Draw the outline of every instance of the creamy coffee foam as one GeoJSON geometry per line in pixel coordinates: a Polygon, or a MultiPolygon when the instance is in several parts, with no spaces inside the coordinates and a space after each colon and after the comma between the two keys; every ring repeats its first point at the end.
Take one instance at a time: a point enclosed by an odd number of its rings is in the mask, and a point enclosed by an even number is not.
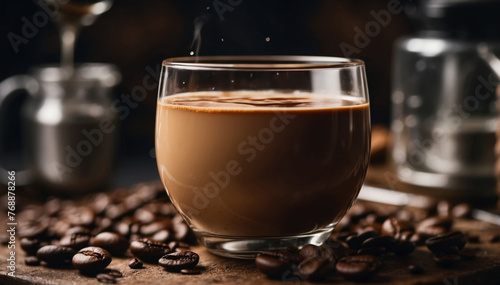
{"type": "Polygon", "coordinates": [[[311,96],[310,94],[298,93],[283,94],[270,92],[261,92],[240,91],[236,92],[211,92],[194,95],[190,93],[177,95],[164,98],[162,104],[174,106],[178,108],[197,110],[208,112],[226,111],[237,111],[241,110],[250,111],[266,111],[277,108],[296,108],[313,110],[328,108],[361,105],[365,103],[362,99],[344,96],[335,97],[319,96],[311,96]]]}
{"type": "Polygon", "coordinates": [[[296,94],[264,92],[240,91],[227,93],[203,92],[169,96],[158,102],[156,129],[156,155],[161,178],[173,203],[197,230],[219,235],[234,236],[258,236],[262,237],[294,235],[311,232],[336,223],[345,213],[361,188],[368,164],[370,138],[369,107],[366,102],[346,96],[330,97],[300,93],[296,94]]]}

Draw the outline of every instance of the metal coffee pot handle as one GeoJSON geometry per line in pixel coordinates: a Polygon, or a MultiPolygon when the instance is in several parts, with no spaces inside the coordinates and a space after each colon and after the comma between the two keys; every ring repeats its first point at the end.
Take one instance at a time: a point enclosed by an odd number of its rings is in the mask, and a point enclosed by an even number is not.
{"type": "Polygon", "coordinates": [[[491,50],[488,46],[488,45],[484,43],[480,43],[479,45],[478,43],[477,50],[479,55],[489,66],[498,78],[500,78],[500,60],[491,50]]]}
{"type": "MultiPolygon", "coordinates": [[[[30,96],[34,96],[39,90],[39,85],[36,79],[30,76],[26,75],[16,75],[8,78],[0,82],[0,111],[4,108],[6,108],[7,99],[15,94],[20,94],[13,91],[23,90],[27,91],[30,96]]],[[[16,171],[16,186],[22,186],[26,185],[31,184],[31,180],[30,175],[28,170],[23,170],[21,171],[16,171]]],[[[0,165],[0,183],[7,185],[8,172],[5,168],[0,165]]],[[[4,140],[8,138],[8,136],[4,134],[4,137],[0,141],[0,145],[2,144],[4,140]]],[[[0,123],[0,130],[2,129],[2,125],[6,123],[5,121],[0,123]]],[[[2,148],[0,146],[0,155],[1,155],[2,148]]]]}

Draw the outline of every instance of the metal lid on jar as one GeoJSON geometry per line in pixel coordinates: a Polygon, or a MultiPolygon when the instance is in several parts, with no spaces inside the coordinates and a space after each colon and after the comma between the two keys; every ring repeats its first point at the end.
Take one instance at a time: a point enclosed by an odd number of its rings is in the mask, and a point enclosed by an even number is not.
{"type": "Polygon", "coordinates": [[[421,0],[417,1],[407,1],[405,8],[406,14],[420,32],[426,35],[432,36],[484,40],[493,39],[500,39],[500,0],[421,0]]]}

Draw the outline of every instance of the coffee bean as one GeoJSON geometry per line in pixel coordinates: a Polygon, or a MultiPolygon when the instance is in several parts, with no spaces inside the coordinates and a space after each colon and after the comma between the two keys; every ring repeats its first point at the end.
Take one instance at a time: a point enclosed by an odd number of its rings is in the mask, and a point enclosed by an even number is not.
{"type": "Polygon", "coordinates": [[[180,272],[181,274],[186,275],[197,275],[201,274],[201,270],[195,269],[181,269],[180,272]]]}
{"type": "Polygon", "coordinates": [[[399,256],[405,256],[411,253],[415,250],[415,245],[413,242],[407,241],[400,241],[392,248],[392,252],[399,256]]]}
{"type": "Polygon", "coordinates": [[[143,263],[136,258],[135,258],[129,262],[128,266],[132,269],[138,269],[143,268],[143,263]]]}
{"type": "Polygon", "coordinates": [[[62,211],[61,216],[68,222],[72,225],[75,226],[82,226],[89,227],[93,225],[96,217],[95,212],[89,207],[83,206],[79,206],[81,207],[74,207],[68,208],[62,211]]]}
{"type": "Polygon", "coordinates": [[[402,232],[403,231],[412,231],[413,229],[410,225],[409,223],[401,221],[395,217],[391,217],[391,218],[386,219],[382,225],[381,234],[387,236],[395,236],[402,232]]]}
{"type": "Polygon", "coordinates": [[[59,245],[72,248],[76,250],[86,247],[89,245],[90,239],[91,237],[89,233],[74,233],[72,234],[63,236],[59,242],[59,245]]]}
{"type": "Polygon", "coordinates": [[[460,232],[453,232],[451,233],[437,236],[426,240],[425,245],[434,253],[457,253],[457,250],[461,250],[465,246],[466,242],[466,238],[464,234],[460,232]]]}
{"type": "Polygon", "coordinates": [[[190,245],[186,243],[178,241],[171,241],[168,245],[171,250],[174,250],[180,247],[185,248],[190,248],[190,245]]]}
{"type": "Polygon", "coordinates": [[[411,231],[403,231],[398,234],[394,237],[399,241],[409,241],[415,243],[416,245],[420,245],[424,243],[424,241],[419,234],[416,233],[411,231]]]}
{"type": "MultiPolygon", "coordinates": [[[[321,251],[319,247],[311,244],[306,244],[298,253],[298,255],[300,260],[304,260],[311,257],[317,257],[321,255],[321,251]]],[[[271,251],[267,251],[262,253],[269,255],[273,255],[277,256],[282,259],[286,260],[290,262],[294,262],[298,258],[294,258],[293,253],[291,253],[287,251],[276,251],[276,253],[275,253],[271,251]]]]}
{"type": "Polygon", "coordinates": [[[109,265],[112,260],[111,254],[104,249],[99,247],[88,247],[81,249],[78,253],[73,256],[72,261],[73,266],[81,272],[86,274],[99,272],[109,265]]]}
{"type": "Polygon", "coordinates": [[[102,232],[94,237],[91,242],[91,245],[103,248],[110,252],[114,256],[122,256],[126,251],[129,247],[129,242],[126,238],[121,235],[117,233],[109,232],[102,232]]]}
{"type": "Polygon", "coordinates": [[[36,254],[37,258],[41,261],[45,261],[48,266],[62,266],[70,263],[72,258],[76,253],[74,249],[66,247],[54,245],[47,245],[42,247],[38,250],[36,254]]]}
{"type": "Polygon", "coordinates": [[[35,256],[27,256],[24,261],[27,266],[36,266],[40,265],[40,263],[39,259],[35,256]]]}
{"type": "Polygon", "coordinates": [[[297,268],[297,275],[303,279],[315,280],[319,280],[325,277],[330,274],[333,274],[334,272],[335,261],[328,260],[327,258],[310,256],[304,260],[299,264],[297,268]]]}
{"type": "Polygon", "coordinates": [[[144,238],[139,240],[133,241],[130,245],[130,249],[133,255],[146,262],[151,263],[158,263],[158,260],[163,256],[171,252],[171,250],[167,244],[150,239],[144,238]]]}
{"type": "Polygon", "coordinates": [[[32,239],[44,239],[47,235],[48,226],[49,224],[48,219],[42,218],[40,220],[23,222],[22,224],[20,221],[19,229],[18,233],[21,238],[24,237],[32,239]]]}
{"type": "Polygon", "coordinates": [[[453,220],[448,217],[444,217],[434,216],[426,219],[417,224],[417,232],[420,232],[420,230],[429,227],[441,227],[448,231],[450,230],[453,224],[453,220]]]}
{"type": "Polygon", "coordinates": [[[36,253],[38,250],[43,244],[40,240],[36,239],[31,239],[24,237],[22,239],[21,237],[20,244],[21,248],[29,255],[36,255],[36,253]]]}
{"type": "Polygon", "coordinates": [[[339,274],[345,278],[351,280],[358,281],[362,281],[366,280],[370,278],[374,275],[377,270],[379,266],[379,261],[375,256],[367,255],[356,255],[352,256],[347,256],[339,260],[336,265],[336,269],[339,274]]]}
{"type": "Polygon", "coordinates": [[[377,237],[373,237],[366,240],[362,243],[361,248],[383,247],[384,247],[388,250],[391,250],[392,248],[396,243],[397,242],[395,238],[391,236],[375,236],[377,237]]]}
{"type": "Polygon", "coordinates": [[[143,224],[148,224],[152,223],[155,219],[156,218],[155,214],[151,211],[147,209],[143,208],[138,208],[134,213],[134,219],[140,223],[143,224]]]}
{"type": "Polygon", "coordinates": [[[417,233],[420,235],[423,240],[440,235],[443,235],[447,233],[448,231],[446,228],[438,226],[427,226],[429,227],[425,227],[419,228],[417,229],[417,233]]]}
{"type": "Polygon", "coordinates": [[[411,211],[405,208],[401,209],[399,209],[395,214],[395,218],[400,221],[408,223],[412,222],[414,219],[414,213],[411,211]]]}
{"type": "Polygon", "coordinates": [[[360,255],[371,255],[378,256],[383,254],[386,253],[386,248],[384,247],[369,247],[367,248],[362,248],[357,251],[357,254],[360,255]]]}
{"type": "Polygon", "coordinates": [[[461,259],[459,255],[457,254],[452,254],[440,252],[439,252],[435,254],[434,253],[433,259],[438,266],[441,267],[448,267],[453,265],[457,263],[461,259]]]}
{"type": "Polygon", "coordinates": [[[174,235],[175,239],[181,241],[185,241],[189,240],[190,236],[190,229],[188,225],[184,223],[177,223],[179,224],[174,224],[174,235]]]}
{"type": "MultiPolygon", "coordinates": [[[[153,235],[161,230],[168,229],[172,228],[172,222],[170,218],[164,218],[166,219],[159,220],[152,223],[146,225],[142,225],[140,228],[139,233],[144,236],[149,236],[153,235]]],[[[187,231],[189,231],[189,228],[187,228],[187,231]]]]}
{"type": "Polygon", "coordinates": [[[408,268],[410,272],[410,273],[415,274],[422,274],[424,272],[423,268],[418,265],[411,264],[413,265],[409,265],[408,268]]]}
{"type": "Polygon", "coordinates": [[[96,275],[97,280],[102,283],[106,283],[115,284],[116,282],[116,278],[109,274],[104,273],[100,273],[96,275]]]}
{"type": "Polygon", "coordinates": [[[283,274],[291,270],[293,265],[286,254],[284,259],[282,254],[269,251],[265,251],[257,255],[255,262],[257,269],[272,278],[281,278],[283,274]]]}
{"type": "Polygon", "coordinates": [[[184,251],[180,252],[176,252],[167,254],[161,257],[158,261],[159,264],[169,271],[179,272],[182,269],[189,269],[193,268],[198,264],[199,260],[199,256],[195,252],[189,251],[184,251]]]}
{"type": "Polygon", "coordinates": [[[452,209],[452,216],[456,218],[469,218],[471,217],[472,209],[471,205],[466,203],[462,203],[457,205],[452,209]]]}
{"type": "Polygon", "coordinates": [[[449,217],[451,210],[452,207],[449,202],[445,200],[440,200],[436,206],[436,211],[437,209],[438,216],[445,217],[449,217]]]}

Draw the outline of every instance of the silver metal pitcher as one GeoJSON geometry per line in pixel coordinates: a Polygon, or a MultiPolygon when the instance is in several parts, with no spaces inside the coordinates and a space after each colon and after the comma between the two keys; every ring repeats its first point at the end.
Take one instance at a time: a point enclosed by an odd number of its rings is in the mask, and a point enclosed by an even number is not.
{"type": "MultiPolygon", "coordinates": [[[[97,63],[87,63],[76,67],[73,76],[69,79],[65,79],[63,69],[55,66],[41,66],[33,68],[29,75],[17,75],[6,79],[0,83],[0,109],[4,107],[7,98],[13,95],[15,90],[24,89],[29,95],[22,107],[24,145],[27,159],[27,169],[16,174],[16,185],[33,184],[54,192],[68,195],[82,193],[104,187],[110,182],[114,172],[119,129],[116,116],[111,107],[110,91],[120,80],[121,76],[117,68],[113,65],[97,63]]],[[[0,167],[1,179],[6,179],[5,169],[0,167]]]]}

